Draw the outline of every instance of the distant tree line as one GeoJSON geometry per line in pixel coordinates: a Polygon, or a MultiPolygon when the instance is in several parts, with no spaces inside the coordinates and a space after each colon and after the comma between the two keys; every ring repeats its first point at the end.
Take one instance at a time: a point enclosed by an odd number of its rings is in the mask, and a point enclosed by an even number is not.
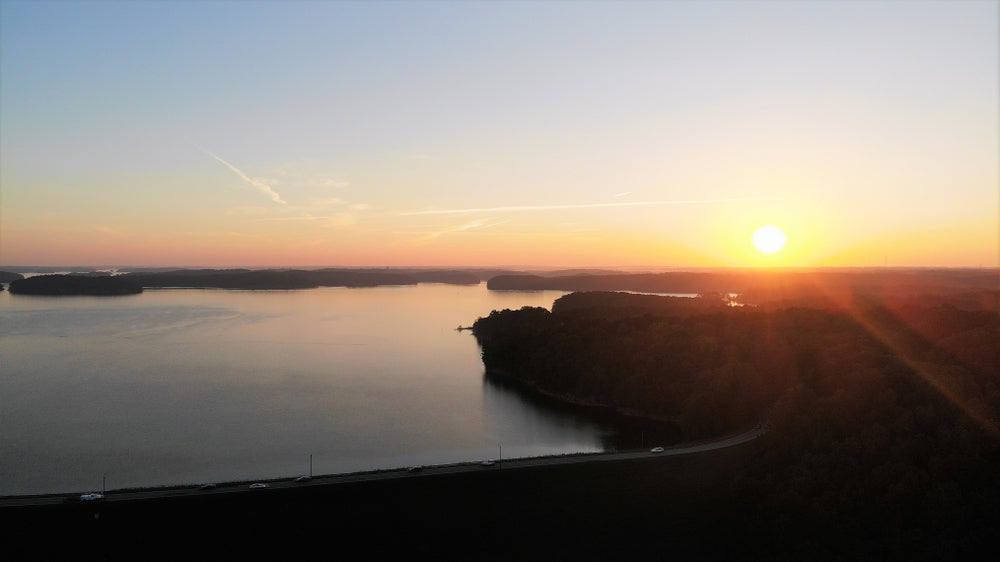
{"type": "Polygon", "coordinates": [[[909,303],[960,302],[962,306],[1000,311],[1000,269],[907,269],[859,268],[861,269],[684,271],[661,273],[610,273],[538,275],[518,273],[502,274],[490,278],[487,285],[490,290],[557,290],[581,292],[604,291],[623,291],[653,293],[727,294],[736,292],[740,303],[760,305],[768,303],[786,308],[792,306],[844,308],[857,305],[858,301],[875,299],[883,304],[898,305],[909,303]]]}
{"type": "Polygon", "coordinates": [[[144,272],[130,273],[123,276],[135,280],[146,287],[178,287],[244,289],[280,289],[284,290],[313,288],[322,286],[367,287],[387,285],[412,285],[431,282],[458,284],[476,284],[480,282],[479,276],[473,273],[447,270],[405,271],[390,269],[381,270],[375,269],[263,270],[181,270],[162,272],[144,272]]]}
{"type": "Polygon", "coordinates": [[[12,272],[4,271],[0,271],[0,283],[9,283],[16,280],[22,279],[25,277],[21,274],[12,272]]]}
{"type": "MultiPolygon", "coordinates": [[[[68,275],[37,275],[27,278],[35,280],[21,285],[11,293],[34,294],[118,294],[122,292],[135,292],[134,287],[144,288],[211,288],[253,290],[290,290],[314,288],[324,286],[351,287],[369,287],[391,285],[415,285],[419,283],[440,283],[462,285],[476,285],[482,281],[482,274],[489,271],[422,269],[375,268],[359,269],[328,268],[312,270],[280,269],[253,270],[247,269],[193,269],[140,271],[116,275],[106,272],[73,273],[68,275]],[[115,281],[90,283],[79,280],[86,277],[114,278],[115,281]]],[[[0,273],[0,282],[10,282],[23,279],[23,275],[15,273],[6,274],[0,273]]]]}

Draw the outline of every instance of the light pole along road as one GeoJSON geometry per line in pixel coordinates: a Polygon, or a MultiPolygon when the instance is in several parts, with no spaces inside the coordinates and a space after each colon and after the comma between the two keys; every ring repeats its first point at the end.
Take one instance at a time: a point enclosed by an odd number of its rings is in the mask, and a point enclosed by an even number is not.
{"type": "MultiPolygon", "coordinates": [[[[443,465],[431,465],[408,469],[403,468],[309,477],[262,480],[251,489],[248,482],[218,484],[207,488],[200,486],[184,486],[115,491],[103,495],[102,499],[90,501],[101,502],[112,502],[187,496],[244,493],[265,493],[267,489],[299,488],[381,480],[496,470],[502,466],[504,470],[532,467],[630,460],[662,456],[686,455],[731,447],[749,442],[761,436],[766,430],[762,423],[744,432],[709,441],[677,445],[673,447],[602,453],[591,453],[508,459],[499,461],[467,462],[443,465]]],[[[0,508],[59,504],[81,498],[76,494],[53,494],[34,496],[13,496],[0,499],[0,508]]]]}

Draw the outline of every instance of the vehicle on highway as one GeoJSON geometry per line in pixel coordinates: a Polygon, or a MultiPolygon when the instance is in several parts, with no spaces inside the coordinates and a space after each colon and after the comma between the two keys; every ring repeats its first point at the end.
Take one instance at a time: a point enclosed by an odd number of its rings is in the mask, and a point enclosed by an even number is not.
{"type": "Polygon", "coordinates": [[[312,477],[307,475],[303,475],[296,478],[295,481],[300,483],[307,482],[312,480],[312,477]]]}
{"type": "Polygon", "coordinates": [[[94,493],[85,493],[80,496],[80,500],[85,501],[94,501],[103,499],[105,496],[101,493],[92,492],[94,493]]]}
{"type": "Polygon", "coordinates": [[[496,464],[496,461],[490,460],[485,460],[480,463],[483,466],[492,466],[496,464]]]}
{"type": "Polygon", "coordinates": [[[261,483],[254,483],[249,486],[250,489],[258,489],[267,488],[268,486],[267,484],[261,483]]]}
{"type": "Polygon", "coordinates": [[[207,490],[216,488],[216,485],[211,483],[207,483],[200,486],[199,485],[199,489],[203,490],[207,490]]]}
{"type": "Polygon", "coordinates": [[[655,447],[650,450],[651,453],[660,453],[664,452],[664,448],[662,447],[655,447]]]}
{"type": "Polygon", "coordinates": [[[412,466],[406,470],[410,473],[415,473],[419,472],[423,470],[423,466],[412,466]]]}

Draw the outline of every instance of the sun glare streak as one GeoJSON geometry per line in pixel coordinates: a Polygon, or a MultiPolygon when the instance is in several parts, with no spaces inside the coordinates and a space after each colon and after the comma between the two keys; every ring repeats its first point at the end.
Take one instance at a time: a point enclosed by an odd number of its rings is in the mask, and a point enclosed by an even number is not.
{"type": "MultiPolygon", "coordinates": [[[[962,396],[959,389],[948,384],[947,380],[939,376],[927,365],[918,360],[901,339],[882,327],[879,321],[863,309],[864,305],[854,301],[853,297],[820,285],[820,289],[834,302],[839,302],[850,317],[935,390],[979,425],[982,429],[995,436],[1000,436],[1000,426],[986,413],[974,407],[968,397],[962,396]]],[[[895,320],[905,323],[901,318],[893,314],[895,320]]]]}
{"type": "Polygon", "coordinates": [[[414,240],[418,242],[424,242],[438,238],[445,235],[473,230],[477,230],[486,229],[505,224],[510,221],[497,221],[483,218],[470,221],[463,224],[427,233],[414,240]]]}
{"type": "Polygon", "coordinates": [[[929,366],[917,361],[904,347],[901,342],[894,341],[888,334],[883,333],[870,319],[866,318],[860,313],[855,313],[854,318],[885,346],[887,347],[913,371],[943,396],[967,415],[986,431],[995,436],[1000,436],[1000,427],[984,412],[980,411],[965,397],[959,394],[959,390],[948,384],[944,377],[940,377],[929,366]]]}

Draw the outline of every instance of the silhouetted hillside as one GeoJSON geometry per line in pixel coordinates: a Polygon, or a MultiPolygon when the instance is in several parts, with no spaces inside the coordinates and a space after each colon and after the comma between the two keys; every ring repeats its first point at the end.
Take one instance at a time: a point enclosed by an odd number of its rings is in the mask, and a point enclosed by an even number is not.
{"type": "Polygon", "coordinates": [[[597,294],[571,294],[555,302],[552,313],[542,308],[495,311],[473,325],[487,371],[543,393],[577,403],[599,405],[672,422],[687,437],[718,435],[761,421],[771,429],[731,487],[744,506],[756,506],[744,531],[784,560],[821,559],[970,560],[991,549],[1000,516],[1000,314],[987,310],[965,310],[941,295],[929,304],[888,304],[868,295],[864,299],[823,301],[824,307],[723,307],[705,311],[664,296],[597,294]]]}

